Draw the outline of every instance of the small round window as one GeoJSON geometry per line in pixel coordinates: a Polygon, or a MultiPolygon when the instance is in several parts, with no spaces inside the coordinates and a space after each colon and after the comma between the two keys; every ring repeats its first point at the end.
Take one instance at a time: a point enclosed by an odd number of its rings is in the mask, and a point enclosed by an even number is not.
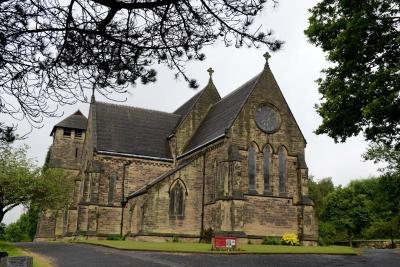
{"type": "Polygon", "coordinates": [[[268,133],[274,132],[278,130],[280,126],[281,122],[281,118],[280,117],[279,112],[274,106],[267,104],[262,104],[257,107],[255,116],[255,120],[258,127],[262,130],[268,133]]]}

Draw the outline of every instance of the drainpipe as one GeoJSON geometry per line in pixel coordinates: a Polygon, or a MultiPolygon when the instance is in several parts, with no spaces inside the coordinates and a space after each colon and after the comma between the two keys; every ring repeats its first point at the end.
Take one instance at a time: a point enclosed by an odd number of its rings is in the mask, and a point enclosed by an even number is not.
{"type": "Polygon", "coordinates": [[[204,234],[204,210],[205,204],[204,206],[205,196],[205,179],[206,161],[206,151],[204,151],[203,156],[203,173],[202,196],[202,204],[201,217],[200,242],[203,238],[204,234]]]}
{"type": "Polygon", "coordinates": [[[123,228],[124,214],[124,210],[126,206],[127,201],[125,199],[125,183],[126,171],[126,167],[132,164],[132,161],[128,161],[123,164],[123,174],[122,178],[121,199],[121,205],[122,209],[121,214],[120,231],[120,236],[124,235],[123,234],[123,228]]]}

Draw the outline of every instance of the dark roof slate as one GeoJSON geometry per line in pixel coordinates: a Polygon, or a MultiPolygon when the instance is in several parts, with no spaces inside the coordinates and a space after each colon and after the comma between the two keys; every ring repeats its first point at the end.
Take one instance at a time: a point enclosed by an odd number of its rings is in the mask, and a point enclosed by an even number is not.
{"type": "Polygon", "coordinates": [[[95,123],[97,138],[97,151],[103,151],[160,158],[170,159],[171,155],[169,149],[167,138],[171,133],[179,122],[181,117],[180,115],[163,112],[101,102],[95,102],[95,123]]]}
{"type": "Polygon", "coordinates": [[[189,142],[184,151],[188,152],[196,148],[206,144],[215,139],[225,134],[226,130],[229,129],[242,108],[257,82],[261,74],[260,73],[231,93],[223,98],[212,107],[198,129],[189,142]]]}
{"type": "Polygon", "coordinates": [[[206,89],[204,89],[200,91],[191,98],[188,100],[176,110],[172,113],[177,114],[183,116],[184,116],[189,113],[192,108],[200,97],[204,91],[206,89]]]}
{"type": "Polygon", "coordinates": [[[73,114],[63,120],[54,126],[52,130],[50,135],[52,135],[56,127],[67,128],[77,129],[86,130],[87,124],[87,118],[78,110],[73,114]]]}

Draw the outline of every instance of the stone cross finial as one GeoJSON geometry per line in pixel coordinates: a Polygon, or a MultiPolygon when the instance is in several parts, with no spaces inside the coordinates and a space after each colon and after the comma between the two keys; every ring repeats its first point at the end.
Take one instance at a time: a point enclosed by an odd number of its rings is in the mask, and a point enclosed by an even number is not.
{"type": "Polygon", "coordinates": [[[214,71],[211,67],[206,71],[209,73],[210,79],[212,79],[212,76],[214,72],[214,71]]]}
{"type": "Polygon", "coordinates": [[[268,52],[267,52],[263,55],[266,61],[266,67],[268,65],[269,61],[269,60],[271,57],[270,53],[268,52]]]}

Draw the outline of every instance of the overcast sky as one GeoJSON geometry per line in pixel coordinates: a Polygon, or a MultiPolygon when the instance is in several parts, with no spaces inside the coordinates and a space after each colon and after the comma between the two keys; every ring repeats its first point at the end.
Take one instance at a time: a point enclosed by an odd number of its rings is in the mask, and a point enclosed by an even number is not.
{"type": "MultiPolygon", "coordinates": [[[[315,81],[320,75],[320,70],[327,66],[325,56],[320,49],[308,43],[303,32],[307,26],[309,14],[307,10],[319,1],[313,0],[294,1],[290,0],[281,0],[279,5],[275,9],[267,7],[257,20],[263,27],[272,29],[277,38],[285,41],[285,46],[278,52],[271,55],[270,66],[281,89],[308,143],[306,149],[306,159],[310,173],[318,179],[331,176],[336,185],[341,184],[346,185],[351,179],[366,178],[377,174],[378,167],[371,162],[364,162],[361,155],[366,149],[367,145],[363,140],[362,136],[351,138],[344,144],[336,144],[328,136],[318,136],[313,133],[322,120],[315,111],[314,106],[320,99],[315,81]]],[[[229,93],[261,71],[265,61],[263,55],[268,49],[226,48],[222,43],[218,43],[203,50],[208,58],[202,62],[197,62],[187,65],[187,73],[198,80],[201,88],[205,86],[208,80],[208,74],[206,70],[211,66],[215,71],[213,78],[216,86],[222,97],[229,93]]],[[[174,79],[174,72],[163,66],[155,66],[158,72],[157,82],[146,86],[139,84],[130,90],[126,104],[139,107],[172,112],[199,90],[189,89],[186,82],[174,79]]],[[[42,165],[48,148],[52,140],[49,135],[52,127],[63,118],[46,119],[42,128],[33,130],[25,141],[30,147],[29,156],[37,159],[38,164],[42,165]]],[[[65,117],[80,109],[86,116],[88,112],[88,104],[79,103],[73,106],[67,106],[61,107],[65,117]]],[[[4,222],[9,223],[16,220],[22,212],[22,206],[15,209],[6,215],[4,222]]],[[[19,129],[21,134],[27,131],[28,127],[20,122],[19,129]]],[[[97,96],[97,100],[106,101],[97,96]]]]}

